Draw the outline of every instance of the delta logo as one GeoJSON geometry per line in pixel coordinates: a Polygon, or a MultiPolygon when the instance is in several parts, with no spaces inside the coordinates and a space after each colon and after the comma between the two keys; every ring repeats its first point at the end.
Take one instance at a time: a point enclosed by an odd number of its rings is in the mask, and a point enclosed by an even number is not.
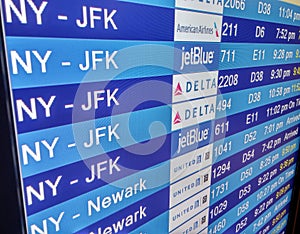
{"type": "MultiPolygon", "coordinates": [[[[199,0],[195,3],[209,5],[213,6],[217,6],[222,7],[223,5],[223,0],[199,0]]],[[[189,2],[194,2],[195,0],[182,0],[180,1],[189,2]]],[[[177,2],[179,1],[181,0],[177,0],[177,2]]]]}
{"type": "Polygon", "coordinates": [[[184,80],[178,81],[177,85],[174,91],[174,96],[179,96],[184,95],[182,94],[188,95],[191,93],[199,93],[204,92],[208,90],[212,90],[217,88],[217,78],[215,77],[212,78],[208,76],[206,77],[202,77],[196,80],[192,77],[191,76],[189,80],[184,80]]]}
{"type": "Polygon", "coordinates": [[[180,124],[182,120],[180,115],[179,112],[177,112],[174,118],[173,123],[175,125],[179,124],[179,122],[180,124]]]}
{"type": "Polygon", "coordinates": [[[174,92],[174,96],[179,96],[183,94],[183,92],[181,86],[179,81],[174,92]]]}
{"type": "Polygon", "coordinates": [[[216,98],[214,97],[208,100],[204,100],[202,99],[195,102],[189,104],[185,103],[183,103],[179,104],[180,107],[175,108],[178,110],[174,111],[175,115],[173,118],[173,123],[174,129],[178,129],[179,125],[180,124],[184,125],[182,127],[190,126],[190,125],[198,123],[199,121],[203,121],[210,120],[214,117],[215,111],[215,105],[212,100],[216,98]]]}
{"type": "MultiPolygon", "coordinates": [[[[192,107],[184,110],[184,121],[197,118],[203,118],[204,116],[208,116],[214,114],[215,112],[215,107],[214,103],[206,103],[204,104],[200,104],[200,105],[196,107],[192,107]]],[[[176,125],[182,122],[182,119],[180,114],[179,111],[177,111],[173,121],[173,124],[176,125]]]]}
{"type": "Polygon", "coordinates": [[[210,4],[214,5],[218,5],[223,6],[223,1],[221,0],[198,0],[200,4],[201,3],[210,4]]]}

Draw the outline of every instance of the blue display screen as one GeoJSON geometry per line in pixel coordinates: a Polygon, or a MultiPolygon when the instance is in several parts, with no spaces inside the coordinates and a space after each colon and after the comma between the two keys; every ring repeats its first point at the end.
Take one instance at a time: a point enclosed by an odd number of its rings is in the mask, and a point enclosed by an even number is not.
{"type": "Polygon", "coordinates": [[[97,0],[2,0],[2,5],[6,51],[16,124],[23,198],[25,206],[28,234],[75,233],[102,234],[124,233],[143,234],[162,233],[183,234],[284,233],[287,227],[299,150],[300,94],[300,2],[295,0],[278,1],[274,0],[97,0]]]}

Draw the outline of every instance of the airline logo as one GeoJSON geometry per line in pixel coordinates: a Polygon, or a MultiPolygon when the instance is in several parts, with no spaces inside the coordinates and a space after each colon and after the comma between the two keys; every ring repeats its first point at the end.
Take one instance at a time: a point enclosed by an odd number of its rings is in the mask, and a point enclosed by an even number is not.
{"type": "Polygon", "coordinates": [[[218,81],[218,71],[213,71],[211,72],[193,73],[185,74],[173,75],[173,91],[172,102],[174,103],[189,100],[206,97],[208,96],[217,95],[218,81]]]}
{"type": "Polygon", "coordinates": [[[218,28],[216,22],[214,22],[214,25],[216,37],[220,37],[219,36],[218,28]]]}
{"type": "Polygon", "coordinates": [[[214,97],[205,98],[193,101],[176,104],[172,104],[172,131],[173,131],[204,122],[211,120],[215,118],[215,112],[216,96],[212,96],[214,97]]]}
{"type": "Polygon", "coordinates": [[[177,112],[174,118],[173,123],[175,125],[180,124],[182,120],[181,119],[179,112],[177,112]]]}
{"type": "Polygon", "coordinates": [[[172,183],[181,179],[202,169],[213,163],[212,162],[213,146],[214,145],[210,144],[192,151],[185,154],[181,156],[171,159],[170,164],[170,183],[172,183]]]}
{"type": "Polygon", "coordinates": [[[185,233],[194,233],[205,234],[209,233],[208,230],[208,228],[205,228],[203,231],[203,227],[206,227],[208,226],[209,214],[209,210],[208,208],[196,215],[192,218],[188,220],[188,221],[181,225],[173,231],[171,231],[171,234],[185,233]]]}
{"type": "Polygon", "coordinates": [[[170,206],[171,208],[180,203],[184,200],[192,196],[211,185],[211,166],[208,167],[198,172],[175,183],[170,186],[170,206]]]}
{"type": "Polygon", "coordinates": [[[175,5],[177,7],[189,9],[193,10],[197,10],[215,13],[219,13],[222,14],[223,12],[223,0],[176,0],[175,5]]]}
{"type": "Polygon", "coordinates": [[[175,70],[180,71],[180,74],[193,73],[212,71],[218,70],[219,65],[218,60],[219,62],[219,46],[215,43],[188,42],[175,42],[175,44],[174,67],[175,70]]]}
{"type": "Polygon", "coordinates": [[[174,37],[175,41],[193,41],[198,42],[196,41],[207,42],[221,42],[220,32],[222,21],[222,16],[216,15],[206,14],[197,12],[193,12],[180,10],[175,10],[175,18],[174,33],[174,37]]]}
{"type": "Polygon", "coordinates": [[[181,82],[178,82],[176,88],[174,92],[174,96],[181,96],[182,94],[182,89],[180,83],[181,82]]]}
{"type": "Polygon", "coordinates": [[[170,219],[169,226],[169,230],[173,230],[177,227],[179,226],[191,217],[195,216],[198,213],[208,207],[209,204],[210,188],[208,188],[203,191],[188,199],[182,203],[170,210],[169,215],[169,221],[170,219]]]}

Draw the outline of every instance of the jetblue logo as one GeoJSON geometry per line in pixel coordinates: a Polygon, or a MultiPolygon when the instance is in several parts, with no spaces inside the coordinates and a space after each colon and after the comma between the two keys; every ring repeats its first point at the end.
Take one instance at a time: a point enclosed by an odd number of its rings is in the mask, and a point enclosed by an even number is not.
{"type": "Polygon", "coordinates": [[[196,47],[192,47],[190,50],[186,51],[185,47],[182,47],[181,59],[181,63],[180,70],[182,70],[186,67],[184,66],[206,65],[211,64],[214,62],[214,54],[215,52],[211,50],[210,51],[206,51],[203,47],[195,46],[196,47]]]}
{"type": "Polygon", "coordinates": [[[178,142],[178,147],[176,153],[178,153],[178,154],[184,149],[187,147],[191,147],[203,141],[207,140],[210,135],[210,128],[200,129],[197,127],[186,132],[185,134],[179,133],[178,142]]]}

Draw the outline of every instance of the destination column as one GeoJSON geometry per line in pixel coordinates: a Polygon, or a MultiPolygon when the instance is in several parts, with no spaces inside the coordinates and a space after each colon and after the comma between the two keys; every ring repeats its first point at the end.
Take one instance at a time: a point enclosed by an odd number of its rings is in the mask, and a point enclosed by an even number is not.
{"type": "MultiPolygon", "coordinates": [[[[122,1],[46,1],[3,1],[8,61],[11,82],[13,90],[23,187],[29,233],[89,233],[130,232],[153,220],[168,212],[170,140],[170,112],[173,59],[173,31],[174,11],[172,5],[164,3],[160,6],[122,1]],[[161,21],[159,15],[164,15],[168,20],[161,21]],[[167,202],[161,205],[161,199],[167,202]],[[162,35],[158,30],[165,31],[162,35]]],[[[166,232],[169,224],[165,222],[161,229],[166,232]]]]}

